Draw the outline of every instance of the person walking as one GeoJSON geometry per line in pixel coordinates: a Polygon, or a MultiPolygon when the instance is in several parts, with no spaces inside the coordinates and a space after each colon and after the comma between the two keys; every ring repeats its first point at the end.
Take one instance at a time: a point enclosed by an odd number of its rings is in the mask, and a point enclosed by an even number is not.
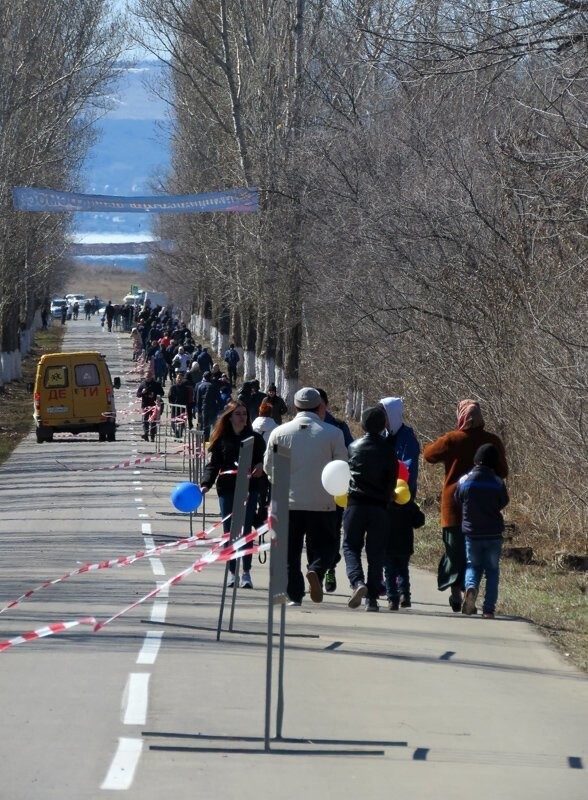
{"type": "Polygon", "coordinates": [[[211,428],[215,423],[222,408],[220,396],[220,388],[218,382],[212,380],[211,372],[205,372],[198,386],[196,402],[198,415],[199,425],[203,429],[205,440],[209,440],[211,428]]]}
{"type": "Polygon", "coordinates": [[[147,442],[150,437],[152,442],[155,441],[157,426],[157,414],[153,413],[157,408],[164,393],[162,385],[156,381],[151,370],[147,370],[144,377],[137,390],[136,395],[141,401],[143,428],[143,434],[141,438],[147,442]]]}
{"type": "MultiPolygon", "coordinates": [[[[257,506],[259,481],[263,473],[263,458],[265,450],[265,443],[261,435],[253,431],[246,406],[239,401],[232,401],[219,418],[210,437],[209,453],[211,457],[205,468],[201,484],[202,494],[208,492],[215,482],[225,534],[230,531],[236,481],[236,463],[238,463],[241,444],[247,438],[254,437],[252,461],[243,531],[243,535],[250,534],[257,506]]],[[[243,556],[243,572],[240,583],[240,588],[253,588],[251,574],[252,554],[243,556]]],[[[229,565],[230,574],[228,586],[233,586],[235,580],[236,560],[230,560],[229,565]]]]}
{"type": "Polygon", "coordinates": [[[213,360],[208,351],[208,348],[204,347],[201,352],[197,354],[196,359],[202,373],[209,372],[212,370],[213,360]]]}
{"type": "MultiPolygon", "coordinates": [[[[341,559],[341,532],[344,508],[337,504],[336,509],[337,520],[336,525],[336,534],[335,549],[333,555],[333,562],[325,574],[324,583],[324,588],[327,593],[331,593],[335,592],[337,588],[336,573],[336,566],[341,559]]],[[[333,416],[329,410],[329,403],[328,396],[325,390],[321,388],[317,388],[322,400],[322,414],[324,414],[324,421],[340,429],[343,435],[346,448],[353,442],[353,437],[349,428],[346,422],[333,416]]]]}
{"type": "Polygon", "coordinates": [[[230,343],[229,348],[225,351],[224,360],[227,365],[227,373],[232,386],[236,386],[237,378],[237,370],[240,357],[238,352],[235,347],[234,343],[230,343]]]}
{"type": "Polygon", "coordinates": [[[288,410],[287,406],[282,397],[277,394],[277,389],[276,385],[272,383],[267,388],[266,402],[270,404],[272,409],[272,417],[277,424],[277,425],[281,425],[283,420],[283,415],[287,414],[288,410]]]}
{"type": "Polygon", "coordinates": [[[389,521],[388,506],[393,496],[398,474],[398,462],[395,456],[393,439],[381,436],[386,428],[386,414],[381,406],[365,409],[361,420],[364,436],[349,445],[349,464],[351,476],[348,494],[348,504],[343,516],[344,533],[343,550],[347,574],[353,592],[348,603],[350,608],[357,608],[367,594],[366,611],[379,611],[378,598],[380,590],[386,543],[389,533],[389,521]],[[364,544],[368,565],[366,585],[361,559],[364,544]]]}
{"type": "Polygon", "coordinates": [[[483,444],[477,450],[474,456],[474,466],[472,470],[460,478],[454,491],[454,499],[462,512],[461,530],[465,538],[466,561],[465,582],[465,594],[461,612],[468,615],[477,614],[476,601],[482,574],[486,576],[486,587],[482,610],[484,619],[494,619],[499,586],[499,565],[504,527],[504,521],[501,511],[509,503],[509,496],[503,480],[497,476],[495,471],[499,465],[500,455],[497,447],[492,444],[483,444]]]}
{"type": "Polygon", "coordinates": [[[171,426],[176,438],[181,439],[184,433],[185,425],[186,420],[191,431],[193,427],[193,408],[194,400],[192,387],[186,382],[183,372],[177,372],[175,383],[170,388],[168,395],[169,403],[170,401],[171,426]]]}
{"type": "Polygon", "coordinates": [[[293,420],[277,427],[271,432],[266,450],[264,468],[271,480],[274,444],[288,447],[290,454],[289,527],[288,550],[288,583],[287,590],[291,605],[301,605],[306,590],[301,567],[302,553],[305,537],[309,559],[307,576],[312,602],[322,602],[323,596],[322,582],[326,571],[332,562],[335,537],[336,515],[334,498],[323,489],[321,478],[323,469],[331,460],[347,460],[348,456],[342,433],[335,427],[324,422],[320,415],[321,407],[321,397],[317,390],[311,387],[303,387],[295,394],[294,405],[297,413],[293,420]]]}
{"type": "Polygon", "coordinates": [[[109,300],[105,309],[105,317],[107,324],[108,331],[112,333],[112,327],[113,321],[115,314],[115,308],[113,305],[111,300],[109,300]]]}
{"type": "Polygon", "coordinates": [[[480,405],[477,401],[467,399],[459,402],[457,408],[457,429],[444,434],[424,448],[423,455],[425,461],[432,464],[440,463],[444,465],[445,475],[441,498],[441,521],[445,552],[438,565],[438,590],[443,591],[449,588],[451,592],[449,603],[455,613],[461,611],[463,601],[462,592],[464,587],[466,560],[465,540],[461,527],[461,507],[455,502],[454,493],[458,480],[473,468],[475,451],[483,444],[492,444],[498,449],[498,459],[495,471],[498,476],[504,479],[508,474],[508,467],[503,443],[498,436],[486,431],[480,405]]]}
{"type": "Polygon", "coordinates": [[[414,530],[421,527],[425,524],[425,515],[414,500],[410,499],[408,503],[402,505],[394,502],[389,507],[390,522],[385,551],[384,560],[386,580],[386,591],[389,611],[395,611],[401,608],[408,608],[412,607],[411,596],[411,588],[409,566],[410,558],[414,552],[414,530]]]}

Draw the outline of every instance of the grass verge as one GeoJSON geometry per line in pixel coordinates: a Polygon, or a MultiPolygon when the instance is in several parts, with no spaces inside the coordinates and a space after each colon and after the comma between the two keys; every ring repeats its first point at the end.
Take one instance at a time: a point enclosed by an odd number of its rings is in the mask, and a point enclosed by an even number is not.
{"type": "MultiPolygon", "coordinates": [[[[588,672],[588,595],[585,573],[564,570],[549,562],[523,565],[502,558],[497,613],[521,617],[534,623],[561,652],[567,658],[580,668],[588,672]]],[[[443,552],[443,547],[440,526],[431,520],[435,512],[429,509],[427,524],[415,532],[415,553],[411,561],[415,566],[436,573],[438,561],[443,552]]]]}
{"type": "Polygon", "coordinates": [[[22,367],[22,377],[0,388],[0,465],[7,459],[19,443],[31,431],[33,408],[33,399],[31,393],[26,390],[27,383],[34,382],[37,364],[41,356],[46,353],[60,352],[65,328],[60,325],[55,325],[45,330],[39,330],[34,337],[34,344],[31,352],[23,358],[22,367]]]}

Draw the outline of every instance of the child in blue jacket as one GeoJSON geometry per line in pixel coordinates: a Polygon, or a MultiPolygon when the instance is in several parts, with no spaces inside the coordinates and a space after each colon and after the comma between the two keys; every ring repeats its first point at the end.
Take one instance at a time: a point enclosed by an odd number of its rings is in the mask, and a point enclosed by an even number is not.
{"type": "Polygon", "coordinates": [[[487,619],[493,619],[498,595],[499,573],[499,563],[503,540],[504,522],[501,510],[509,503],[509,496],[503,480],[496,475],[495,470],[499,462],[499,452],[493,444],[484,444],[477,449],[474,458],[474,468],[460,479],[454,491],[454,499],[462,508],[462,530],[465,538],[466,554],[465,595],[461,612],[468,615],[477,614],[476,601],[482,574],[486,574],[486,587],[483,605],[483,616],[487,619]]]}

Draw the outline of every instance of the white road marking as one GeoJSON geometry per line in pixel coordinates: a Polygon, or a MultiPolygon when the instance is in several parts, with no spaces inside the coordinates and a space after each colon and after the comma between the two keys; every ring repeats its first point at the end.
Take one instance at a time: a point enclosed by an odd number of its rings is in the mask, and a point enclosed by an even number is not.
{"type": "Polygon", "coordinates": [[[152,536],[144,535],[144,541],[147,548],[154,548],[155,546],[154,538],[152,536]]]}
{"type": "Polygon", "coordinates": [[[157,588],[161,590],[159,594],[159,598],[169,597],[169,585],[165,585],[167,582],[156,581],[157,588]],[[162,589],[163,585],[164,586],[166,587],[162,589]]]}
{"type": "Polygon", "coordinates": [[[162,631],[147,631],[142,648],[137,658],[136,664],[151,665],[155,663],[161,644],[163,633],[162,631]]]}
{"type": "Polygon", "coordinates": [[[167,610],[167,601],[155,600],[153,604],[150,621],[155,622],[161,623],[165,622],[167,610]]]}
{"type": "Polygon", "coordinates": [[[165,569],[162,562],[159,558],[155,557],[148,558],[149,559],[154,576],[159,576],[166,575],[165,569]]]}
{"type": "Polygon", "coordinates": [[[144,506],[137,506],[137,510],[139,511],[144,510],[146,510],[146,507],[144,506]]]}
{"type": "Polygon", "coordinates": [[[143,535],[151,535],[152,532],[150,523],[142,523],[142,527],[141,525],[143,535]]]}
{"type": "Polygon", "coordinates": [[[138,514],[139,518],[149,518],[149,514],[138,514]]]}
{"type": "Polygon", "coordinates": [[[148,699],[148,692],[150,673],[131,673],[124,693],[123,702],[125,701],[125,708],[123,718],[123,723],[127,725],[144,725],[147,717],[148,699]]]}
{"type": "Polygon", "coordinates": [[[135,496],[134,501],[138,503],[142,503],[143,502],[143,498],[141,497],[136,497],[135,496]]]}
{"type": "Polygon", "coordinates": [[[143,740],[124,737],[119,737],[117,750],[114,756],[105,779],[100,788],[104,790],[128,790],[132,784],[143,746],[143,740]]]}
{"type": "Polygon", "coordinates": [[[135,475],[140,475],[141,473],[141,471],[139,470],[137,470],[132,473],[135,475]]]}

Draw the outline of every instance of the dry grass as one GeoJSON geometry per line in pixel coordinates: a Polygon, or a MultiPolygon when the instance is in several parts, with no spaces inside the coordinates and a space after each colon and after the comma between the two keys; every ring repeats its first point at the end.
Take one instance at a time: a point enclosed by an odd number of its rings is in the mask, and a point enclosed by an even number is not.
{"type": "Polygon", "coordinates": [[[2,399],[0,403],[0,464],[5,461],[23,438],[28,434],[32,426],[33,400],[31,393],[26,388],[28,382],[34,382],[37,364],[42,354],[60,351],[64,332],[63,326],[55,325],[44,331],[38,331],[34,338],[34,345],[31,351],[23,360],[23,375],[21,379],[11,382],[0,389],[2,399]]]}
{"type": "Polygon", "coordinates": [[[130,292],[131,285],[142,285],[145,281],[145,273],[106,266],[89,266],[82,264],[75,264],[68,275],[63,292],[64,294],[76,292],[80,292],[89,297],[96,295],[102,300],[112,299],[113,303],[120,302],[126,294],[130,292]]]}

